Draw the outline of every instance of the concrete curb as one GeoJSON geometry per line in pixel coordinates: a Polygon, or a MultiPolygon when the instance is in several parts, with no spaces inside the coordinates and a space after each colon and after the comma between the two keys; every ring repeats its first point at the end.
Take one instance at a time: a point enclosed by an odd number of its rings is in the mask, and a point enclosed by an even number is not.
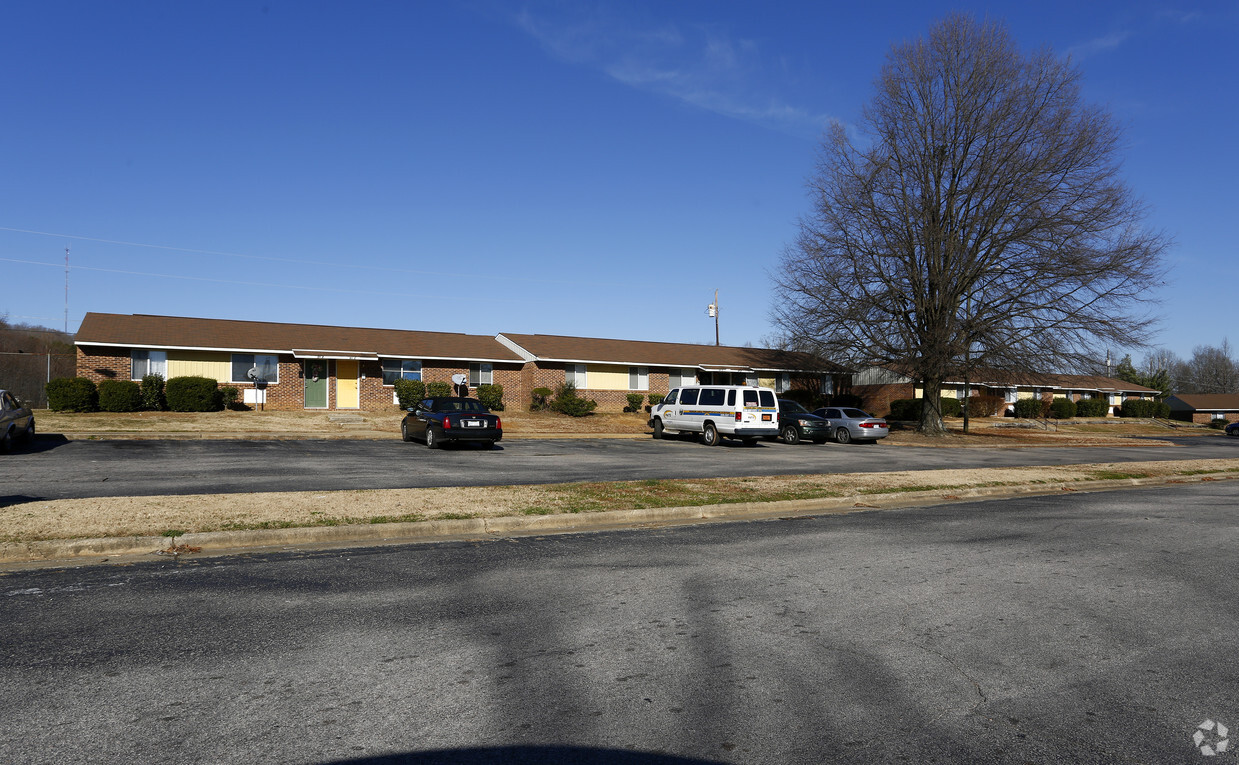
{"type": "MultiPolygon", "coordinates": [[[[313,432],[234,432],[222,433],[200,432],[110,432],[53,433],[40,433],[38,437],[62,437],[67,441],[86,440],[317,440],[401,440],[400,432],[356,430],[352,431],[317,433],[313,432]]],[[[505,432],[503,441],[519,440],[630,439],[649,439],[651,434],[601,433],[548,433],[544,432],[518,433],[505,432]]]]}
{"type": "MultiPolygon", "coordinates": [[[[194,533],[177,536],[175,544],[201,548],[200,555],[232,554],[257,548],[280,548],[292,546],[344,546],[493,538],[699,522],[821,515],[931,506],[977,500],[1081,492],[1096,492],[1175,484],[1239,479],[1239,475],[1220,474],[1204,476],[1174,476],[1053,483],[953,490],[948,493],[939,490],[755,503],[742,503],[608,511],[584,514],[562,514],[359,525],[194,533]]],[[[54,540],[19,543],[0,543],[0,563],[75,564],[106,557],[159,554],[173,543],[172,538],[156,536],[91,539],[54,540]]]]}

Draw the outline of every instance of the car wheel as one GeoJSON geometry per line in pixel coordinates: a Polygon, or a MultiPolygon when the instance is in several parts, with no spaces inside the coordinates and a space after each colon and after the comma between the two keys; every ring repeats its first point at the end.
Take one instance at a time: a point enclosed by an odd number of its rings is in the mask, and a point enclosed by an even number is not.
{"type": "Polygon", "coordinates": [[[703,443],[708,446],[714,446],[719,444],[720,442],[718,431],[713,423],[706,423],[703,428],[702,439],[703,443]]]}
{"type": "Polygon", "coordinates": [[[835,435],[835,441],[840,444],[847,444],[851,442],[852,438],[849,430],[845,427],[836,428],[835,435]]]}
{"type": "Polygon", "coordinates": [[[28,443],[32,441],[35,435],[36,429],[35,422],[32,417],[25,430],[23,438],[24,442],[28,443]]]}
{"type": "Polygon", "coordinates": [[[13,442],[12,428],[6,430],[2,438],[0,438],[0,453],[6,453],[12,450],[13,442]]]}
{"type": "Polygon", "coordinates": [[[409,434],[408,427],[407,423],[402,422],[401,427],[402,441],[409,442],[413,440],[411,435],[409,434]]]}
{"type": "Polygon", "coordinates": [[[440,443],[434,428],[428,425],[425,437],[426,444],[429,449],[437,449],[440,447],[440,443]]]}
{"type": "Polygon", "coordinates": [[[800,440],[800,434],[796,427],[791,425],[783,427],[781,434],[782,439],[786,444],[793,445],[798,444],[800,440]]]}
{"type": "Polygon", "coordinates": [[[653,426],[653,439],[664,439],[664,427],[661,419],[655,419],[653,426]]]}

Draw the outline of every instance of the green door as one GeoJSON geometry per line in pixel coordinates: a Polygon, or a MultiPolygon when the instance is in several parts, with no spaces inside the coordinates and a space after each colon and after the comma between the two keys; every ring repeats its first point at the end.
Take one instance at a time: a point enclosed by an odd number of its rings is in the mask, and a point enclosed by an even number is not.
{"type": "Polygon", "coordinates": [[[311,360],[304,363],[304,408],[327,408],[328,389],[327,372],[327,360],[311,360]]]}

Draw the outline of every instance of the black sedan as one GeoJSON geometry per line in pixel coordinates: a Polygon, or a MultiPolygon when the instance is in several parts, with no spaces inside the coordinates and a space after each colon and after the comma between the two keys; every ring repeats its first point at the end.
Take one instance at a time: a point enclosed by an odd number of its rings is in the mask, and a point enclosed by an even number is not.
{"type": "Polygon", "coordinates": [[[786,444],[796,444],[803,440],[809,440],[817,444],[825,443],[829,435],[829,423],[823,418],[809,411],[798,402],[790,399],[778,399],[780,437],[786,444]]]}
{"type": "Polygon", "coordinates": [[[423,440],[430,449],[437,449],[443,442],[462,441],[481,442],[491,447],[502,438],[502,424],[500,418],[492,413],[477,399],[459,397],[426,398],[416,406],[409,409],[401,424],[403,441],[423,440]]]}

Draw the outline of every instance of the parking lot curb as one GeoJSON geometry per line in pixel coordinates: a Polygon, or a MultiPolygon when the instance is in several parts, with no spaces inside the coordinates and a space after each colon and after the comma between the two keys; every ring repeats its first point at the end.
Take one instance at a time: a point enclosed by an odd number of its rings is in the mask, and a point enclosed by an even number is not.
{"type": "Polygon", "coordinates": [[[0,564],[75,565],[123,557],[165,555],[183,557],[235,554],[258,549],[276,550],[294,547],[341,547],[457,540],[471,540],[720,521],[737,521],[927,507],[979,500],[1083,492],[1093,492],[1239,479],[1239,475],[1217,474],[1205,476],[1174,476],[1035,484],[875,494],[757,503],[735,503],[680,507],[629,509],[580,514],[556,514],[411,522],[192,533],[175,537],[148,536],[0,543],[0,564]]]}

